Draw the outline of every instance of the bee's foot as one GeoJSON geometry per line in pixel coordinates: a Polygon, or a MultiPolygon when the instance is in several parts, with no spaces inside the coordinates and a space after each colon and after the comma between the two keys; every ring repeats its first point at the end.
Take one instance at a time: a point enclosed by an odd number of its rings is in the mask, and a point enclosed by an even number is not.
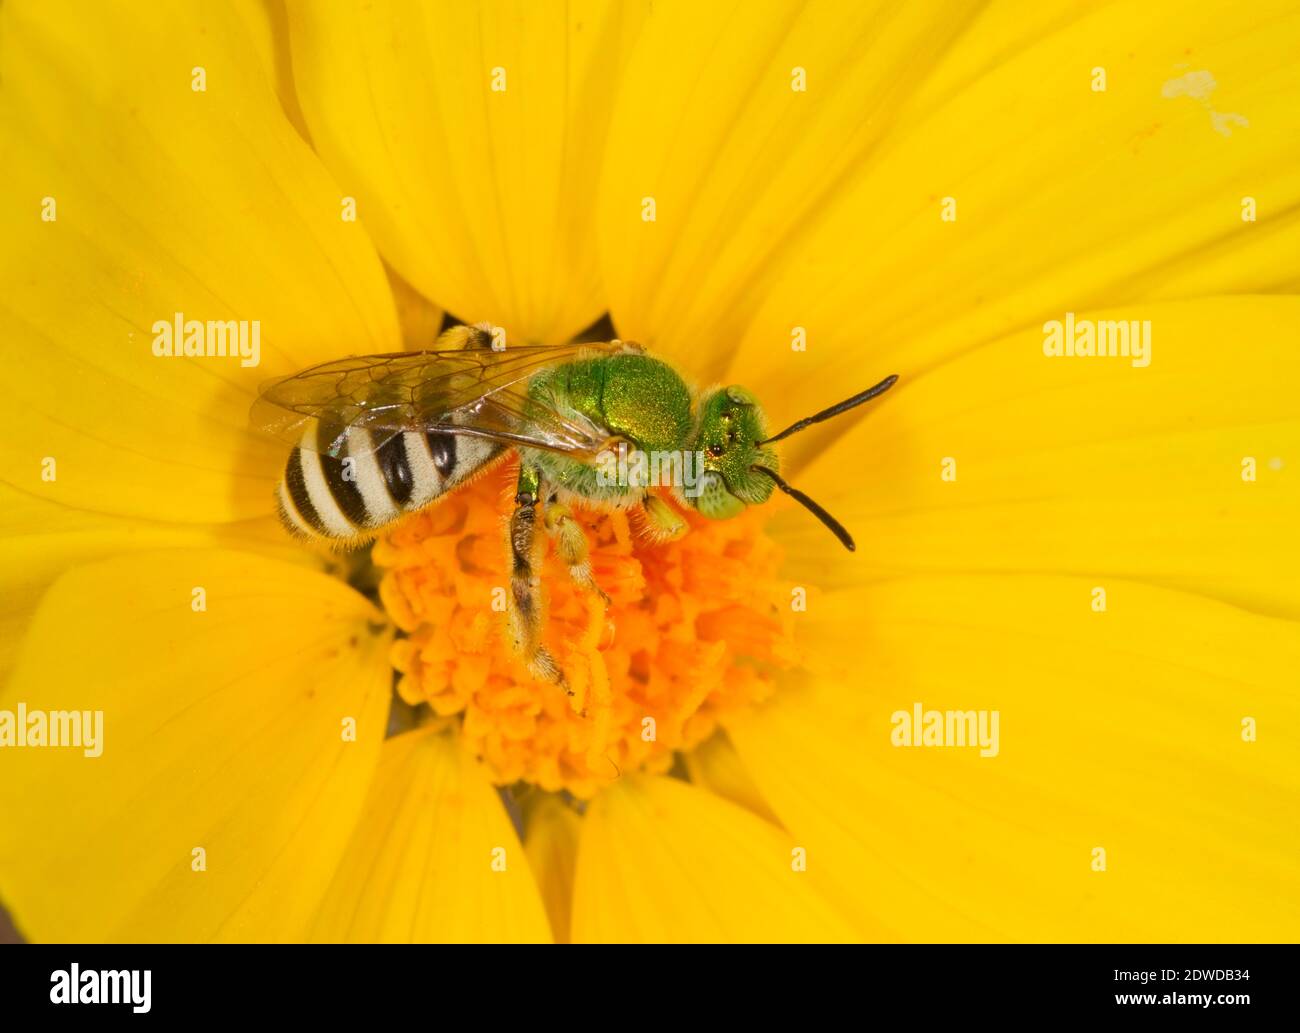
{"type": "Polygon", "coordinates": [[[642,500],[642,511],[644,518],[644,532],[651,541],[658,543],[673,541],[687,533],[689,526],[684,518],[668,502],[656,495],[647,493],[642,500]]]}

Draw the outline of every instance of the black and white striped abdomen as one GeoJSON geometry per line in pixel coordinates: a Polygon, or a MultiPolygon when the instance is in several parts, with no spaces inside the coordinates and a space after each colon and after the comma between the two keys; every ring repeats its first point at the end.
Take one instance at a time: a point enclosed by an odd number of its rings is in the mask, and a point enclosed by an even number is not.
{"type": "Polygon", "coordinates": [[[501,445],[490,440],[442,431],[400,433],[374,451],[368,431],[362,427],[344,430],[344,446],[335,457],[316,450],[318,436],[327,434],[332,442],[339,432],[313,421],[305,430],[302,443],[291,451],[277,494],[281,519],[291,533],[313,538],[354,539],[367,537],[403,515],[426,506],[474,473],[503,449],[501,445]]]}

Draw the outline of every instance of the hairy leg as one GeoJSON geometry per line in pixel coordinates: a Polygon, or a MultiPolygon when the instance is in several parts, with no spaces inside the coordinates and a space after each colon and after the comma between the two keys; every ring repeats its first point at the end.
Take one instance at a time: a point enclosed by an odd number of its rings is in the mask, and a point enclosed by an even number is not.
{"type": "Polygon", "coordinates": [[[646,533],[653,541],[672,541],[684,535],[689,529],[685,519],[670,505],[661,498],[648,492],[642,497],[641,506],[645,522],[646,533]]]}
{"type": "Polygon", "coordinates": [[[509,596],[508,615],[512,644],[535,677],[554,682],[570,692],[559,664],[541,643],[546,601],[538,569],[536,525],[539,499],[540,475],[536,469],[521,467],[509,533],[511,583],[509,596]]]}
{"type": "Polygon", "coordinates": [[[570,576],[578,586],[599,596],[607,606],[611,602],[610,598],[600,587],[594,579],[591,568],[587,538],[582,528],[568,507],[557,501],[552,494],[545,505],[544,520],[547,531],[556,543],[557,551],[568,569],[570,576]]]}

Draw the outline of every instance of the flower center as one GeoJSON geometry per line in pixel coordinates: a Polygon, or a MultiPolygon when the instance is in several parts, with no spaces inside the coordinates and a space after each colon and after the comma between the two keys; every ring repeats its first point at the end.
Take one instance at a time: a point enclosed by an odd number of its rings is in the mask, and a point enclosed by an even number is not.
{"type": "Polygon", "coordinates": [[[401,675],[398,692],[409,704],[427,703],[438,716],[460,715],[463,734],[502,784],[522,780],[584,798],[631,770],[668,771],[675,751],[688,750],[709,737],[728,713],[770,696],[776,672],[795,663],[791,624],[775,576],[780,553],[762,529],[763,514],[756,508],[728,521],[711,521],[683,511],[691,530],[674,542],[654,542],[643,532],[638,516],[569,504],[588,539],[594,578],[611,599],[610,605],[576,585],[548,540],[540,576],[548,599],[543,642],[563,668],[572,696],[557,684],[533,679],[509,643],[505,614],[508,595],[506,517],[517,467],[508,462],[423,512],[405,519],[376,541],[372,559],[384,572],[379,594],[391,618],[406,635],[393,644],[392,662],[401,675]]]}

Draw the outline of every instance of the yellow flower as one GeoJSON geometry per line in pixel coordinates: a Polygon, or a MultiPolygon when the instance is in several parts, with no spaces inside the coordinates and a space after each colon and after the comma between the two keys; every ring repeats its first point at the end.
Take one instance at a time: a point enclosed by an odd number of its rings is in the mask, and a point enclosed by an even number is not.
{"type": "MultiPolygon", "coordinates": [[[[102,751],[0,746],[0,899],[24,935],[38,940],[558,939],[1293,940],[1299,933],[1300,549],[1296,549],[1300,288],[1300,15],[1292,4],[611,3],[95,5],[8,1],[0,6],[0,340],[5,368],[0,713],[103,711],[102,751]],[[897,371],[901,384],[877,405],[783,442],[785,469],[856,534],[852,557],[798,508],[775,509],[753,534],[785,557],[754,589],[807,600],[790,614],[801,663],[773,654],[768,685],[717,714],[726,733],[575,788],[585,809],[546,789],[527,749],[492,753],[466,693],[444,718],[389,736],[393,658],[427,646],[346,581],[351,569],[288,540],[271,515],[283,451],[247,431],[246,411],[260,381],[333,358],[428,342],[440,319],[435,308],[505,326],[511,339],[563,343],[602,317],[700,381],[743,382],[783,424],[897,371]],[[155,356],[152,326],[175,317],[260,321],[260,362],[155,356]],[[1150,360],[1046,354],[1045,323],[1149,320],[1150,360]],[[897,745],[914,709],[1000,714],[996,750],[897,745]],[[516,761],[537,786],[501,794],[516,761]],[[520,801],[526,822],[522,843],[505,804],[520,801]]],[[[394,531],[386,602],[397,617],[402,554],[394,531]]],[[[723,623],[729,673],[752,646],[723,623]]]]}

